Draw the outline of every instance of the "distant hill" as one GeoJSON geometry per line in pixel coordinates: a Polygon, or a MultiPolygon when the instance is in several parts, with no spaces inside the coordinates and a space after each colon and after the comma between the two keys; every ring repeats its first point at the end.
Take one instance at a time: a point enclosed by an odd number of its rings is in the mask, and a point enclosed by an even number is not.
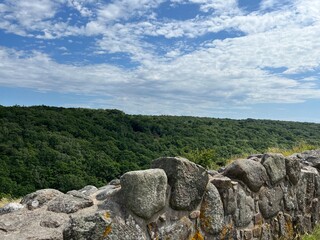
{"type": "Polygon", "coordinates": [[[289,148],[301,142],[318,146],[320,138],[320,124],[249,119],[241,120],[189,117],[128,115],[118,110],[70,109],[44,106],[26,107],[6,107],[0,106],[0,193],[15,196],[21,196],[38,189],[53,188],[65,191],[72,189],[77,189],[89,184],[101,186],[112,179],[119,177],[125,172],[132,170],[147,168],[153,159],[163,156],[184,156],[205,166],[224,165],[226,160],[235,155],[266,152],[269,147],[289,148]]]}

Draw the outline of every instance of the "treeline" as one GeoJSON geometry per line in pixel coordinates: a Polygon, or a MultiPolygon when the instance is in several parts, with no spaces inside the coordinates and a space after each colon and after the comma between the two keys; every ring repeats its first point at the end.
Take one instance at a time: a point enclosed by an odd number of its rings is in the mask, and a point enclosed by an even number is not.
{"type": "Polygon", "coordinates": [[[161,156],[185,156],[205,166],[220,166],[225,164],[225,160],[237,154],[265,152],[269,147],[289,148],[301,142],[315,145],[319,145],[320,133],[320,124],[247,119],[243,120],[217,119],[209,118],[164,116],[151,116],[129,115],[117,110],[70,109],[44,106],[28,107],[6,107],[0,106],[0,193],[15,196],[21,196],[41,188],[54,188],[64,191],[80,188],[89,184],[100,186],[113,179],[120,177],[125,171],[147,168],[152,160],[161,156]]]}

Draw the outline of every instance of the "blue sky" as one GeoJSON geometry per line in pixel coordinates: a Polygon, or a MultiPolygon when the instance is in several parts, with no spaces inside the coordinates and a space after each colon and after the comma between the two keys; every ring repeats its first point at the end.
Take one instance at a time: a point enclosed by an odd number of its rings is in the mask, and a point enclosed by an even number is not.
{"type": "Polygon", "coordinates": [[[116,108],[132,114],[173,115],[183,115],[237,118],[257,118],[302,121],[320,122],[320,112],[317,108],[320,104],[320,0],[263,0],[259,1],[243,0],[102,0],[0,0],[0,105],[46,105],[70,107],[105,108],[116,108]]]}

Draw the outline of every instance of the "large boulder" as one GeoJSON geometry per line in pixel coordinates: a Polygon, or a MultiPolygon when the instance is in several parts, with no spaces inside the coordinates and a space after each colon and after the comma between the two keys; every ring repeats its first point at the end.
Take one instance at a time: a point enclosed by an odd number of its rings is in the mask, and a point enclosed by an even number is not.
{"type": "Polygon", "coordinates": [[[282,210],[282,206],[283,192],[281,188],[279,187],[269,188],[263,187],[259,193],[259,208],[264,218],[269,219],[277,215],[278,212],[282,210]]]}
{"type": "Polygon", "coordinates": [[[262,164],[258,162],[254,161],[250,159],[239,159],[227,166],[223,174],[224,175],[232,179],[236,179],[241,181],[247,185],[250,189],[251,191],[255,192],[259,191],[261,187],[267,180],[268,179],[266,171],[262,164]]]}
{"type": "Polygon", "coordinates": [[[126,173],[120,178],[121,184],[121,192],[123,196],[123,200],[126,206],[136,214],[141,217],[145,219],[149,219],[156,213],[163,209],[165,205],[166,199],[167,181],[167,177],[165,173],[162,169],[151,169],[147,170],[139,171],[134,171],[126,173]]]}
{"type": "Polygon", "coordinates": [[[201,206],[200,219],[200,223],[203,230],[208,233],[215,235],[215,234],[219,234],[223,227],[224,223],[224,213],[223,204],[220,198],[219,192],[218,191],[216,187],[211,183],[209,183],[206,190],[201,206]]]}
{"type": "Polygon", "coordinates": [[[238,187],[237,202],[237,208],[234,215],[233,216],[235,224],[238,227],[244,227],[248,226],[251,222],[253,218],[255,207],[253,198],[244,191],[241,186],[238,187]]]}
{"type": "Polygon", "coordinates": [[[286,165],[284,156],[281,154],[265,154],[262,159],[262,163],[266,170],[272,184],[275,184],[282,180],[286,175],[286,165]]]}
{"type": "Polygon", "coordinates": [[[208,175],[205,169],[201,166],[189,161],[189,160],[179,157],[166,157],[154,160],[151,166],[153,168],[159,168],[163,169],[166,173],[168,178],[168,182],[171,187],[171,192],[170,205],[173,209],[178,210],[188,210],[190,211],[196,208],[199,204],[204,194],[208,180],[208,175]]]}
{"type": "Polygon", "coordinates": [[[285,159],[286,169],[286,173],[290,181],[293,185],[295,185],[299,182],[301,175],[301,169],[300,160],[296,157],[289,157],[285,159]]]}
{"type": "Polygon", "coordinates": [[[55,213],[48,211],[44,208],[29,210],[26,208],[21,209],[21,210],[2,215],[0,215],[0,239],[3,240],[31,239],[37,239],[41,240],[50,239],[63,239],[62,232],[64,228],[67,224],[69,220],[69,215],[62,213],[55,213]]]}
{"type": "Polygon", "coordinates": [[[320,187],[319,189],[320,181],[320,176],[316,168],[309,166],[305,166],[301,171],[301,178],[297,185],[297,199],[299,208],[302,212],[309,211],[310,211],[311,207],[311,203],[314,197],[316,197],[320,195],[320,187]]]}
{"type": "Polygon", "coordinates": [[[31,193],[27,195],[22,199],[20,203],[27,206],[28,209],[35,209],[43,206],[44,205],[48,205],[46,204],[58,196],[62,196],[65,195],[61,192],[57,190],[53,189],[44,189],[31,193]]]}
{"type": "Polygon", "coordinates": [[[77,195],[78,196],[67,194],[63,194],[65,195],[59,196],[57,197],[48,203],[48,211],[50,211],[58,213],[67,213],[67,214],[76,212],[81,209],[89,207],[93,205],[93,201],[91,199],[77,195]]]}

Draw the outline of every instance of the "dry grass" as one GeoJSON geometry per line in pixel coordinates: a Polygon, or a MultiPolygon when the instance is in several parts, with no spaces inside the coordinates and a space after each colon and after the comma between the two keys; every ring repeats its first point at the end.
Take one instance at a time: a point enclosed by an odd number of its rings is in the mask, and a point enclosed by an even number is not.
{"type": "Polygon", "coordinates": [[[273,153],[280,153],[284,155],[285,156],[289,156],[295,153],[300,153],[309,150],[313,150],[319,148],[319,146],[317,146],[305,143],[306,142],[300,142],[291,148],[285,149],[276,147],[268,148],[268,151],[266,152],[273,153]]]}
{"type": "MultiPolygon", "coordinates": [[[[266,153],[280,153],[284,155],[286,157],[291,155],[295,153],[300,153],[309,150],[319,149],[320,147],[320,145],[313,145],[303,142],[299,142],[301,143],[298,143],[291,148],[290,148],[271,147],[267,149],[266,153]]],[[[253,154],[256,154],[256,152],[252,152],[254,153],[246,153],[239,155],[235,155],[230,158],[227,160],[226,161],[226,165],[228,165],[238,159],[245,159],[249,156],[253,154]]]]}

